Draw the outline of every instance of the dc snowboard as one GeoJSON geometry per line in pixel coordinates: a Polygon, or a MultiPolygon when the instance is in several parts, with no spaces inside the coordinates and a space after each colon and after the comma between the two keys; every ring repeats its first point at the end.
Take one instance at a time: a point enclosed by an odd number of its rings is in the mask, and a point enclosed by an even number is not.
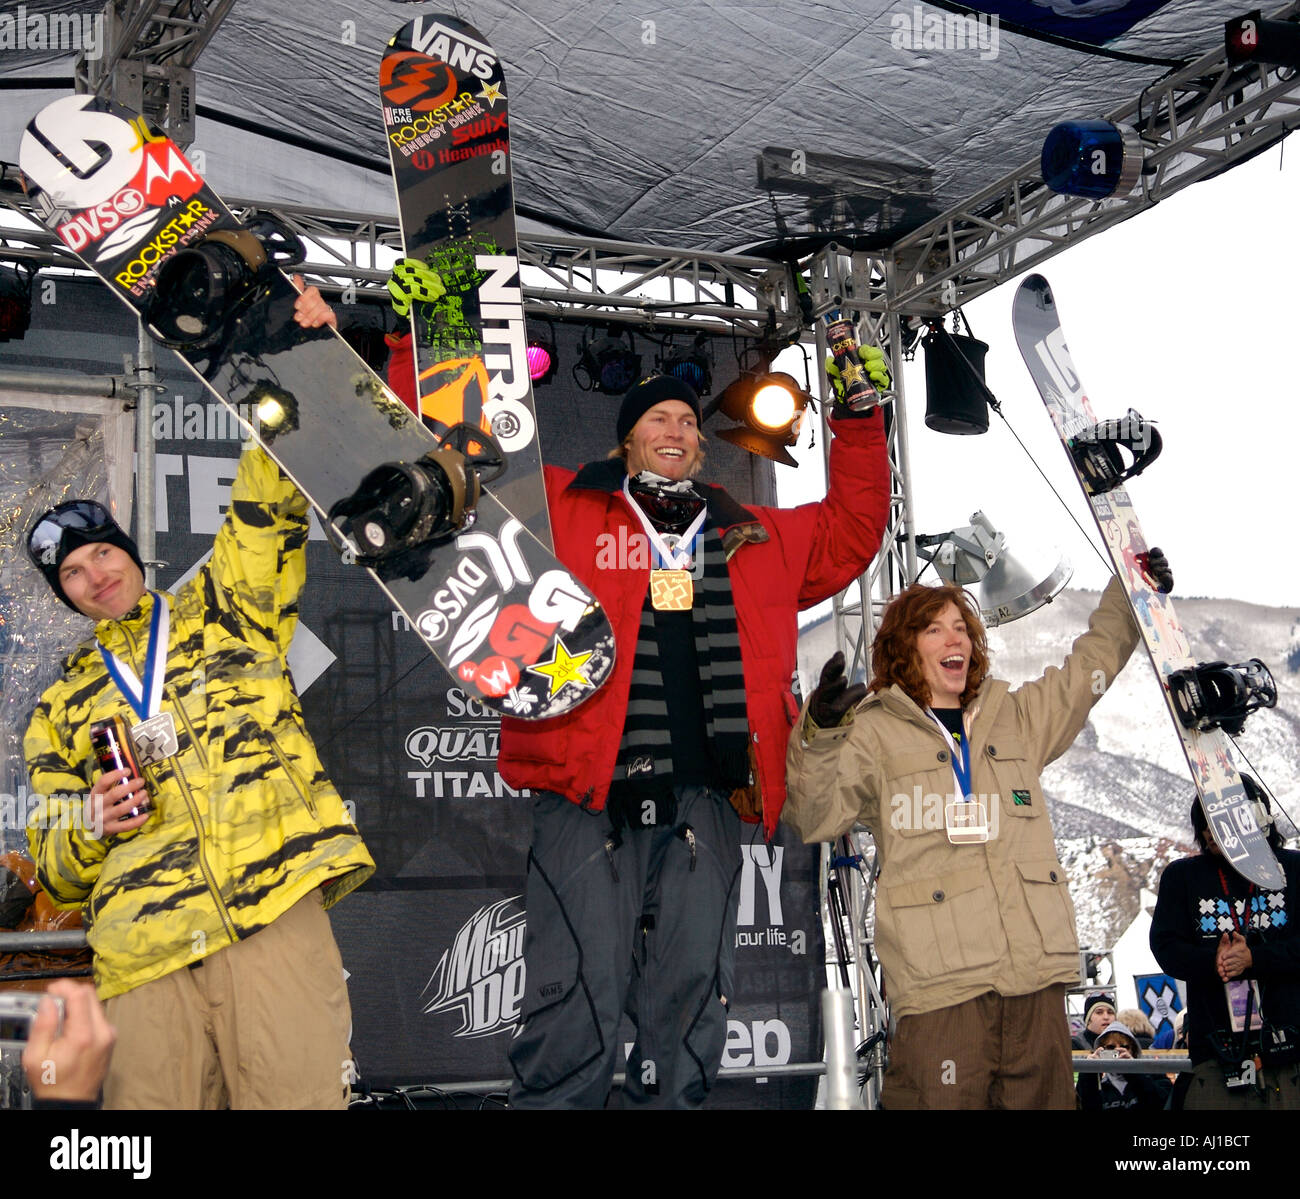
{"type": "Polygon", "coordinates": [[[427,15],[406,24],[393,36],[380,66],[379,89],[406,256],[421,262],[440,278],[445,294],[413,303],[410,315],[420,413],[437,433],[463,421],[492,432],[504,450],[510,469],[497,494],[541,541],[551,542],[527,352],[511,172],[508,104],[501,64],[487,40],[474,28],[448,15],[427,15]]]}
{"type": "Polygon", "coordinates": [[[1149,551],[1124,481],[1147,468],[1161,450],[1157,432],[1134,411],[1121,419],[1098,423],[1066,346],[1051,288],[1042,276],[1032,275],[1020,284],[1012,310],[1017,343],[1087,498],[1117,575],[1123,582],[1182,745],[1209,828],[1223,854],[1239,873],[1264,889],[1285,888],[1284,875],[1256,821],[1234,759],[1227,731],[1238,732],[1248,712],[1276,702],[1276,690],[1263,664],[1256,659],[1240,667],[1221,662],[1200,666],[1192,659],[1185,634],[1168,595],[1159,592],[1147,568],[1149,551]],[[1132,464],[1125,467],[1120,447],[1132,454],[1132,464]]]}
{"type": "Polygon", "coordinates": [[[173,143],[134,113],[111,102],[80,94],[55,101],[31,120],[22,141],[19,161],[41,218],[237,416],[314,505],[327,532],[347,560],[362,563],[448,671],[496,711],[534,720],[564,713],[592,695],[613,670],[613,636],[599,603],[496,496],[480,487],[501,469],[500,450],[475,425],[448,426],[441,445],[332,329],[304,329],[293,320],[296,290],[281,269],[302,256],[293,234],[263,217],[241,225],[173,143]]]}

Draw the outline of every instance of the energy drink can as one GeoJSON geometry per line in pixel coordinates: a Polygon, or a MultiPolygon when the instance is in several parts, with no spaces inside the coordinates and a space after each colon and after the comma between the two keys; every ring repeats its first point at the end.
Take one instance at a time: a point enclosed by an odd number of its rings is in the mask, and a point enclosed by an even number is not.
{"type": "Polygon", "coordinates": [[[859,345],[852,320],[840,318],[827,321],[827,342],[843,386],[843,394],[835,398],[854,411],[864,410],[880,402],[879,395],[869,380],[859,357],[859,345]]]}
{"type": "MultiPolygon", "coordinates": [[[[144,778],[144,772],[139,762],[128,727],[121,716],[114,716],[105,720],[94,722],[90,729],[90,741],[102,773],[124,769],[128,771],[127,778],[144,778]]],[[[146,792],[143,797],[129,812],[132,817],[152,810],[153,806],[150,798],[146,792]]]]}

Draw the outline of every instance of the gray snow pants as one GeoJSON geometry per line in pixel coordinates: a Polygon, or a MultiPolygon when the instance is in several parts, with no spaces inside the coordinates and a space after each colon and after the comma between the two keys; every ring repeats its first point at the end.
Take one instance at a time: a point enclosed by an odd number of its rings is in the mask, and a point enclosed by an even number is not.
{"type": "Polygon", "coordinates": [[[624,1106],[691,1108],[702,1104],[719,1070],[726,1033],[726,1005],[732,994],[741,822],[724,795],[705,786],[676,787],[678,809],[671,827],[625,828],[616,847],[608,815],[589,812],[556,793],[538,792],[534,801],[534,836],[528,864],[523,1027],[508,1051],[514,1075],[509,1101],[515,1108],[597,1108],[604,1107],[614,1073],[624,1056],[616,1034],[625,1010],[637,1028],[623,1094],[624,1106]]]}

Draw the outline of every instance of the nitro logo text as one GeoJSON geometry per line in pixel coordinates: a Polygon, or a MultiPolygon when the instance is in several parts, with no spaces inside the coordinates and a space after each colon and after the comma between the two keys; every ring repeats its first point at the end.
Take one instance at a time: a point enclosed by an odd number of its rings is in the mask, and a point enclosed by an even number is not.
{"type": "Polygon", "coordinates": [[[483,324],[484,362],[490,374],[491,401],[519,400],[531,395],[531,383],[527,368],[526,355],[527,344],[517,259],[512,255],[493,255],[479,254],[475,256],[475,266],[487,275],[478,290],[483,324]]]}

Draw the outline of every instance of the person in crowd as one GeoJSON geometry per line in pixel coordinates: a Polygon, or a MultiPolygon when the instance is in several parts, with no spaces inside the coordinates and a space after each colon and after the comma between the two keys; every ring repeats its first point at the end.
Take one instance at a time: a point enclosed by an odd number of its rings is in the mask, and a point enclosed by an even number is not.
{"type": "Polygon", "coordinates": [[[1072,1048],[1089,1050],[1094,1047],[1096,1039],[1116,1017],[1116,1007],[1114,997],[1107,993],[1100,992],[1090,994],[1085,1001],[1082,1027],[1072,1040],[1072,1048]]]}
{"type": "MultiPolygon", "coordinates": [[[[1081,1072],[1076,1087],[1079,1107],[1083,1110],[1157,1111],[1166,1108],[1172,1085],[1161,1075],[1109,1071],[1101,1074],[1090,1072],[1081,1072]]],[[[1089,1057],[1095,1060],[1133,1061],[1141,1058],[1142,1050],[1136,1036],[1124,1023],[1115,1019],[1098,1035],[1096,1044],[1089,1057]]]]}
{"type": "Polygon", "coordinates": [[[1155,1030],[1147,1016],[1137,1008],[1119,1010],[1116,1019],[1130,1030],[1141,1048],[1150,1049],[1155,1036],[1155,1030]]]}
{"type": "Polygon", "coordinates": [[[1150,947],[1162,970],[1185,982],[1188,1002],[1185,1028],[1192,1065],[1183,1102],[1184,1109],[1289,1110],[1300,1108],[1300,936],[1294,924],[1300,908],[1300,853],[1283,848],[1268,795],[1252,777],[1241,776],[1257,824],[1265,832],[1285,875],[1285,888],[1265,891],[1240,875],[1223,855],[1209,830],[1199,799],[1192,802],[1191,821],[1199,853],[1169,863],[1162,876],[1150,931],[1150,947]]]}

